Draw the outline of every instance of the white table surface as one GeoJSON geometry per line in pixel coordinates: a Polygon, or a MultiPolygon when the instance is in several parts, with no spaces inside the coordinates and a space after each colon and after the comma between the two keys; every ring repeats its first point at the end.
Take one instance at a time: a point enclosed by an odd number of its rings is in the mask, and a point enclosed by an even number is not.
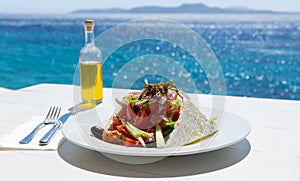
{"type": "MultiPolygon", "coordinates": [[[[226,96],[226,111],[233,113],[245,119],[251,124],[252,130],[247,138],[235,145],[217,151],[187,156],[169,157],[158,162],[142,165],[131,165],[113,161],[99,153],[79,147],[67,141],[56,151],[18,151],[0,150],[0,165],[1,169],[0,180],[90,180],[94,179],[107,181],[113,180],[194,180],[217,181],[221,180],[240,181],[256,181],[260,180],[285,181],[300,181],[300,101],[276,100],[226,96]]],[[[74,104],[73,97],[73,85],[41,84],[14,91],[10,91],[0,94],[0,137],[8,133],[20,124],[37,115],[43,115],[51,105],[61,105],[65,111],[74,104]]],[[[206,106],[211,104],[212,95],[198,95],[200,105],[206,106]]],[[[105,94],[109,93],[112,89],[104,89],[105,94]]]]}

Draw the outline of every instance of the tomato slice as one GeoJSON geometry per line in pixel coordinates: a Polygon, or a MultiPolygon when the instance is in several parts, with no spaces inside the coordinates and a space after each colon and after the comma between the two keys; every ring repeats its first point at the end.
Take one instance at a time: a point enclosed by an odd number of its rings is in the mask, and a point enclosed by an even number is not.
{"type": "Polygon", "coordinates": [[[113,130],[116,130],[117,128],[117,126],[122,125],[122,124],[118,117],[113,117],[113,121],[112,124],[113,130]]]}
{"type": "Polygon", "coordinates": [[[132,147],[136,147],[140,146],[140,142],[138,140],[134,140],[127,137],[125,137],[124,140],[124,146],[132,147]]]}
{"type": "Polygon", "coordinates": [[[117,128],[116,129],[126,137],[134,139],[134,138],[128,131],[125,126],[126,125],[119,125],[115,127],[117,128]]]}
{"type": "Polygon", "coordinates": [[[172,121],[177,121],[179,117],[180,109],[180,105],[175,112],[172,118],[172,121]]]}
{"type": "Polygon", "coordinates": [[[167,107],[166,112],[166,116],[169,117],[171,113],[172,110],[172,106],[171,105],[167,107]]]}

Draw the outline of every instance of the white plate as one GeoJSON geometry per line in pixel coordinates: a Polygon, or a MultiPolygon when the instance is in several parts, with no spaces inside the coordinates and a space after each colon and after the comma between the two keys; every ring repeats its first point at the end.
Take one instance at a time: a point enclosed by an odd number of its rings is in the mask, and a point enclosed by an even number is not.
{"type": "MultiPolygon", "coordinates": [[[[88,118],[84,121],[76,116],[72,117],[63,125],[62,132],[65,138],[69,141],[81,147],[102,152],[111,154],[131,156],[152,157],[171,156],[186,155],[207,152],[220,149],[226,147],[230,146],[239,142],[243,140],[250,132],[251,128],[249,124],[243,119],[231,113],[220,111],[225,114],[223,114],[222,124],[220,126],[219,130],[215,136],[201,142],[194,144],[180,147],[159,149],[153,148],[127,147],[104,142],[91,136],[90,128],[98,124],[100,120],[92,121],[88,118]]],[[[210,111],[206,108],[200,108],[204,113],[210,111]]]]}

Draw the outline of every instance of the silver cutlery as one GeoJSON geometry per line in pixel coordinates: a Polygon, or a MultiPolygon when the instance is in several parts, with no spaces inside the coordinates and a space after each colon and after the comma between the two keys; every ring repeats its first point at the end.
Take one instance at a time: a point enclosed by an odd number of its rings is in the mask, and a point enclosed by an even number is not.
{"type": "Polygon", "coordinates": [[[56,124],[59,116],[60,115],[61,107],[55,106],[51,106],[49,110],[46,117],[45,117],[44,121],[37,125],[36,128],[23,139],[18,143],[22,144],[26,144],[30,143],[39,130],[45,126],[45,125],[50,124],[56,124]]]}
{"type": "Polygon", "coordinates": [[[64,124],[71,115],[73,115],[73,112],[68,112],[70,113],[67,113],[62,116],[58,119],[50,130],[43,136],[39,142],[40,145],[47,145],[52,139],[57,132],[57,131],[61,129],[63,124],[64,124]]]}
{"type": "Polygon", "coordinates": [[[68,119],[71,115],[74,115],[79,112],[91,109],[98,105],[99,104],[90,104],[82,102],[68,109],[69,112],[61,116],[53,126],[43,137],[39,142],[39,144],[43,146],[49,144],[49,143],[57,132],[57,131],[61,129],[63,125],[68,119]]]}

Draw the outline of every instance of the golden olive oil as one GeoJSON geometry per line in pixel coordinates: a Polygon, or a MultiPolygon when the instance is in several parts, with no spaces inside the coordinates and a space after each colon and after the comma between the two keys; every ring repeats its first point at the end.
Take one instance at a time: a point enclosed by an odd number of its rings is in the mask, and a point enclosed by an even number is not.
{"type": "Polygon", "coordinates": [[[102,65],[100,62],[92,61],[86,61],[80,63],[80,73],[81,91],[82,98],[84,102],[98,103],[102,102],[103,96],[103,90],[102,71],[102,65]]]}

